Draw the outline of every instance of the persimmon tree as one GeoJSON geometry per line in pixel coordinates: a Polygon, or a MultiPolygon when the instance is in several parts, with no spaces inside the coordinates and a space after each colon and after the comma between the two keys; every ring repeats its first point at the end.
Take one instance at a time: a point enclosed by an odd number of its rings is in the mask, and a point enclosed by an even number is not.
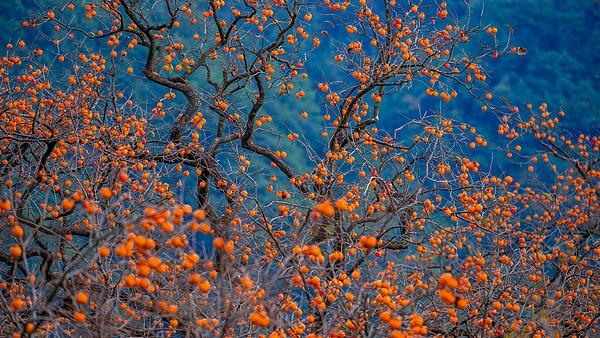
{"type": "Polygon", "coordinates": [[[401,0],[336,2],[256,1],[105,0],[56,4],[46,12],[23,22],[23,29],[37,31],[43,39],[8,41],[0,65],[0,273],[0,331],[3,336],[267,336],[271,337],[544,336],[592,336],[598,333],[598,299],[600,138],[594,135],[574,135],[559,125],[564,113],[545,106],[513,105],[486,90],[486,65],[497,57],[516,57],[527,50],[510,44],[510,36],[474,17],[464,3],[455,13],[446,2],[401,0]],[[500,136],[489,139],[474,126],[453,114],[449,104],[460,94],[478,102],[500,136]],[[439,108],[411,116],[403,113],[397,95],[410,92],[432,97],[439,108]],[[307,96],[318,102],[318,111],[304,111],[307,96]],[[501,166],[492,160],[495,153],[506,157],[501,166]],[[517,168],[526,168],[527,175],[519,175],[517,168]]]}

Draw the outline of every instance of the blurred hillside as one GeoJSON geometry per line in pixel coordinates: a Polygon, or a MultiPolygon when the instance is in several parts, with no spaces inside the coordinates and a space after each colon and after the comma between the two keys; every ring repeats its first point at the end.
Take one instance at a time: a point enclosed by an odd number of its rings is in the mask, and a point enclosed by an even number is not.
{"type": "MultiPolygon", "coordinates": [[[[477,19],[483,12],[483,23],[500,27],[500,38],[512,31],[512,44],[526,47],[528,51],[527,55],[519,58],[507,57],[491,61],[488,67],[490,90],[497,95],[504,96],[515,104],[547,102],[552,107],[560,107],[568,113],[567,120],[571,128],[588,130],[600,125],[600,2],[596,0],[471,0],[473,18],[477,19]]],[[[20,22],[36,13],[45,13],[51,6],[62,2],[49,0],[26,0],[16,1],[0,0],[0,18],[3,23],[5,35],[3,41],[13,40],[24,34],[34,34],[31,30],[20,29],[20,22]]],[[[475,120],[484,119],[472,101],[466,95],[454,103],[457,112],[475,120]]],[[[419,93],[410,92],[402,97],[406,114],[412,111],[429,109],[428,102],[422,102],[419,93]]],[[[461,15],[460,11],[464,9],[464,0],[449,0],[449,8],[461,15]]]]}

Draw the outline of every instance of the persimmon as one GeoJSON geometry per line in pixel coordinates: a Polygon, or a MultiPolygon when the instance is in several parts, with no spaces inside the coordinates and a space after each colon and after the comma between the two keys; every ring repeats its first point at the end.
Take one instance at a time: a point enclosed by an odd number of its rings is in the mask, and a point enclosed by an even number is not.
{"type": "Polygon", "coordinates": [[[439,276],[438,287],[441,288],[447,287],[451,289],[454,289],[458,287],[458,280],[452,276],[453,275],[449,273],[445,273],[439,276]]]}
{"type": "Polygon", "coordinates": [[[62,207],[65,212],[68,212],[74,209],[75,203],[72,199],[68,198],[66,198],[62,200],[62,207]]]}
{"type": "Polygon", "coordinates": [[[411,327],[419,327],[423,325],[424,323],[423,317],[420,316],[416,314],[414,314],[410,316],[409,323],[411,327]]]}
{"type": "Polygon", "coordinates": [[[267,327],[268,326],[270,322],[270,318],[264,313],[260,312],[252,312],[249,317],[250,323],[254,324],[255,325],[263,327],[267,327]]]}
{"type": "Polygon", "coordinates": [[[343,198],[339,199],[338,199],[335,204],[335,208],[338,210],[345,211],[347,211],[349,206],[348,205],[347,201],[343,198]]]}
{"type": "Polygon", "coordinates": [[[18,258],[22,255],[23,251],[22,247],[20,245],[16,244],[14,245],[12,245],[9,250],[9,253],[12,258],[18,258]]]}
{"type": "Polygon", "coordinates": [[[370,249],[371,248],[375,248],[377,245],[377,238],[372,236],[362,236],[360,240],[359,245],[364,248],[370,249]]]}
{"type": "Polygon", "coordinates": [[[203,233],[207,234],[211,233],[212,230],[210,226],[206,223],[202,223],[201,225],[200,223],[198,230],[203,233]]]}
{"type": "Polygon", "coordinates": [[[76,302],[80,304],[87,304],[89,300],[89,298],[88,294],[82,291],[81,291],[77,293],[75,297],[76,302]]]}
{"type": "Polygon", "coordinates": [[[399,318],[393,318],[388,321],[388,326],[392,329],[394,330],[399,329],[402,327],[402,320],[399,318]]]}
{"type": "Polygon", "coordinates": [[[481,272],[477,274],[477,280],[481,282],[486,282],[488,280],[488,276],[485,272],[481,272]]]}
{"type": "Polygon", "coordinates": [[[442,289],[438,291],[440,297],[444,303],[449,304],[454,304],[456,300],[456,298],[451,291],[450,291],[446,289],[442,289]]]}
{"type": "Polygon", "coordinates": [[[20,310],[21,309],[25,306],[24,300],[20,298],[16,298],[12,300],[9,305],[10,310],[15,312],[20,310]]]}
{"type": "Polygon", "coordinates": [[[328,200],[326,200],[321,202],[316,205],[315,210],[316,211],[325,216],[330,218],[334,216],[335,212],[335,210],[332,202],[328,200]]]}
{"type": "Polygon", "coordinates": [[[11,229],[11,235],[17,238],[23,238],[24,235],[24,231],[22,227],[18,225],[14,225],[11,229]]]}
{"type": "Polygon", "coordinates": [[[136,286],[137,284],[137,279],[132,275],[130,274],[126,276],[124,281],[126,286],[131,288],[136,286]]]}
{"type": "Polygon", "coordinates": [[[100,257],[107,257],[109,256],[111,251],[110,248],[109,248],[105,246],[102,246],[98,248],[98,253],[100,257]]]}
{"type": "Polygon", "coordinates": [[[216,249],[221,250],[225,248],[226,242],[220,237],[216,237],[213,241],[213,245],[215,248],[216,249]]]}
{"type": "Polygon", "coordinates": [[[458,297],[456,300],[455,304],[456,308],[461,309],[465,309],[468,305],[469,304],[467,299],[466,298],[458,297]]]}
{"type": "Polygon", "coordinates": [[[11,201],[10,201],[6,199],[2,199],[1,201],[0,199],[0,209],[3,211],[7,211],[11,210],[11,205],[12,205],[11,201]]]}
{"type": "Polygon", "coordinates": [[[78,323],[84,323],[86,320],[86,316],[84,312],[80,311],[75,311],[73,315],[73,319],[78,323]]]}
{"type": "Polygon", "coordinates": [[[106,199],[110,199],[113,195],[113,194],[110,188],[106,187],[102,187],[100,190],[100,194],[102,198],[106,199]]]}

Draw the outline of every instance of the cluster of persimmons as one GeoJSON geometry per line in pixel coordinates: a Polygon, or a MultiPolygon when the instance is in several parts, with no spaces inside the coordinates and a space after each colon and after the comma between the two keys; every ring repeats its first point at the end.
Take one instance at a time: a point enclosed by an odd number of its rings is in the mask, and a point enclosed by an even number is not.
{"type": "Polygon", "coordinates": [[[523,48],[501,44],[501,29],[472,24],[480,19],[456,16],[446,1],[358,0],[311,2],[291,0],[132,1],[128,0],[63,1],[23,22],[21,30],[48,38],[7,40],[0,68],[0,336],[24,337],[35,336],[364,337],[484,336],[571,337],[598,336],[600,307],[600,136],[571,134],[559,124],[566,113],[553,111],[546,105],[512,105],[487,90],[485,66],[497,58],[520,54],[523,48]],[[488,137],[452,113],[450,107],[459,94],[475,99],[499,135],[488,137]],[[417,92],[442,110],[412,116],[392,103],[404,92],[417,92]]]}

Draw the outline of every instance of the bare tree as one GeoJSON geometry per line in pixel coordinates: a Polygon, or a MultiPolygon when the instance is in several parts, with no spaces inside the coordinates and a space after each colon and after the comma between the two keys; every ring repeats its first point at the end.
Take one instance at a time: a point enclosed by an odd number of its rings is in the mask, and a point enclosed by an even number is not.
{"type": "Polygon", "coordinates": [[[22,23],[48,39],[38,47],[22,40],[8,46],[0,64],[0,232],[0,299],[2,335],[29,336],[299,336],[357,337],[553,335],[592,336],[598,331],[598,211],[600,138],[592,135],[571,136],[545,105],[523,111],[485,91],[485,60],[525,53],[524,49],[499,38],[495,27],[482,25],[466,3],[455,16],[442,1],[343,2],[257,1],[105,0],[56,5],[46,13],[22,23]],[[476,127],[451,115],[446,106],[460,94],[479,102],[507,142],[491,145],[476,127]],[[440,109],[385,121],[383,111],[403,92],[423,93],[439,101],[440,109]],[[306,96],[318,96],[321,122],[302,109],[306,96]],[[529,176],[517,182],[511,175],[512,166],[528,165],[529,176]],[[504,152],[513,165],[497,168],[490,154],[504,152]],[[298,111],[272,111],[291,101],[298,111]]]}

